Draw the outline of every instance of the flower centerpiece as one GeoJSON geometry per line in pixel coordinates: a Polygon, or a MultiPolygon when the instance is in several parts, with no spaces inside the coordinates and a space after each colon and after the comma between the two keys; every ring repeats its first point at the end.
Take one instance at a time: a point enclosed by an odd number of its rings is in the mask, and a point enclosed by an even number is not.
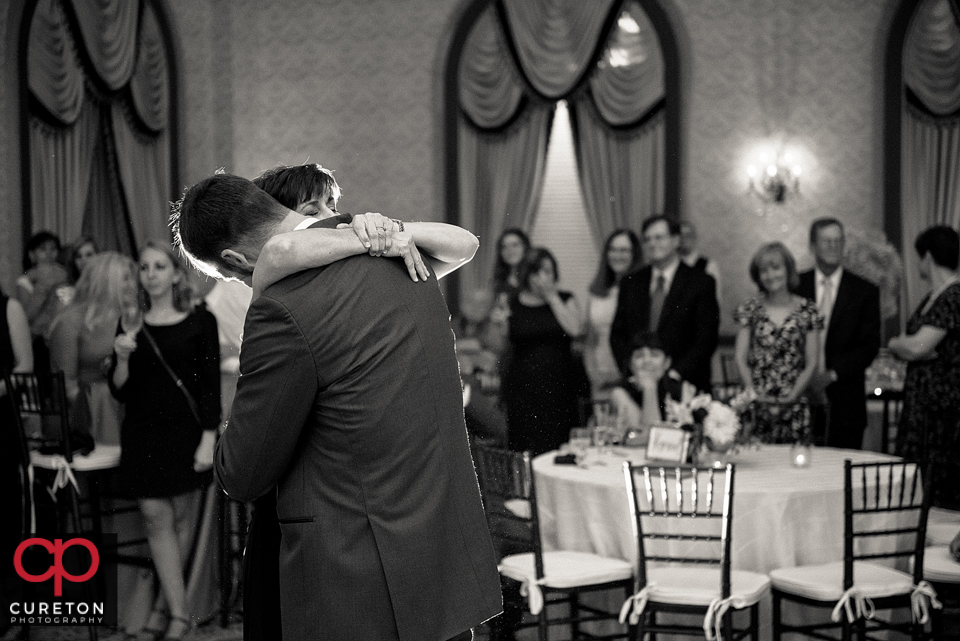
{"type": "Polygon", "coordinates": [[[700,464],[723,465],[722,455],[734,454],[742,448],[753,443],[752,436],[742,423],[741,418],[756,398],[755,392],[748,390],[738,394],[730,400],[729,404],[713,399],[710,394],[701,394],[678,402],[668,397],[666,401],[667,420],[690,433],[689,462],[700,464]]]}

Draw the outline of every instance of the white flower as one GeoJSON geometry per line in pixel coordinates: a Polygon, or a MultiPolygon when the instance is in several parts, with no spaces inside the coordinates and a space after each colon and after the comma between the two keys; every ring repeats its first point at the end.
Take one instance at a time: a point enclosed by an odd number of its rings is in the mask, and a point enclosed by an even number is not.
{"type": "Polygon", "coordinates": [[[738,394],[732,399],[730,401],[730,406],[734,411],[741,413],[747,409],[749,405],[755,401],[757,397],[756,391],[751,388],[743,391],[738,394]]]}
{"type": "Polygon", "coordinates": [[[710,401],[708,413],[703,422],[704,436],[708,438],[715,447],[724,449],[733,444],[739,431],[740,425],[737,413],[731,408],[717,401],[710,401]]]}
{"type": "Polygon", "coordinates": [[[708,394],[700,394],[692,399],[689,404],[690,411],[695,411],[699,409],[708,409],[713,401],[711,396],[708,394]]]}

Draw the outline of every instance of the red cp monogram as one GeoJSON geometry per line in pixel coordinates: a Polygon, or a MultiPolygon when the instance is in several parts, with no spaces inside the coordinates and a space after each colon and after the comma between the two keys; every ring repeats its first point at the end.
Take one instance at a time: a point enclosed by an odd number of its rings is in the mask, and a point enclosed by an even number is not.
{"type": "Polygon", "coordinates": [[[52,544],[49,540],[38,538],[32,538],[24,541],[17,547],[14,557],[14,566],[19,576],[28,582],[44,582],[54,576],[54,584],[55,596],[62,596],[62,583],[63,577],[72,582],[81,582],[89,580],[96,572],[99,566],[99,553],[95,545],[90,540],[79,538],[70,539],[65,543],[60,539],[55,539],[52,544]],[[47,571],[40,575],[31,575],[26,572],[22,564],[22,556],[25,550],[34,545],[41,546],[54,556],[54,563],[47,571]],[[65,549],[75,545],[83,546],[91,553],[91,565],[87,572],[78,576],[72,575],[64,570],[62,559],[65,549]]]}

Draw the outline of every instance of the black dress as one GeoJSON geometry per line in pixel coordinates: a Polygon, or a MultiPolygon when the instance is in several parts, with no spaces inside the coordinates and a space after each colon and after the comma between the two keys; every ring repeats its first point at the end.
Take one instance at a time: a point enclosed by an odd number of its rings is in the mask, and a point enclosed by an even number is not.
{"type": "Polygon", "coordinates": [[[172,497],[204,486],[213,480],[211,471],[196,473],[193,468],[194,456],[204,430],[217,429],[220,419],[219,342],[215,317],[204,308],[197,308],[178,324],[159,326],[143,324],[154,339],[165,360],[183,382],[198,405],[202,426],[195,420],[184,394],[161,363],[142,331],[136,336],[137,346],[129,360],[129,377],[125,385],[118,389],[113,385],[113,368],[110,373],[109,382],[114,396],[127,405],[121,431],[120,487],[131,496],[139,498],[172,497]]]}
{"type": "Polygon", "coordinates": [[[907,334],[914,334],[925,324],[947,331],[946,335],[936,347],[934,359],[909,362],[904,387],[904,404],[896,437],[896,454],[925,465],[933,464],[933,506],[960,511],[960,284],[954,284],[943,291],[926,313],[921,312],[928,302],[929,294],[921,303],[908,322],[906,328],[907,334]]]}
{"type": "MultiPolygon", "coordinates": [[[[512,358],[502,386],[502,395],[507,411],[509,448],[516,451],[530,450],[533,455],[557,448],[568,439],[570,429],[579,423],[578,401],[580,380],[571,350],[571,338],[560,325],[548,304],[531,307],[520,303],[515,295],[510,302],[509,338],[512,349],[512,358]]],[[[561,300],[566,302],[572,295],[568,292],[560,292],[561,300]]]]}

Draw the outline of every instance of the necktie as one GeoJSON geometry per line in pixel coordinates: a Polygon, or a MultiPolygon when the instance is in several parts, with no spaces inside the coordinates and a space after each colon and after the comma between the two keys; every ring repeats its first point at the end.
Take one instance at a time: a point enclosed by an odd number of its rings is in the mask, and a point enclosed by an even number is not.
{"type": "Polygon", "coordinates": [[[834,301],[834,296],[832,280],[828,278],[824,278],[821,282],[821,294],[818,303],[818,308],[824,319],[824,325],[823,329],[820,333],[820,350],[818,367],[822,371],[826,371],[825,354],[825,349],[827,334],[827,330],[834,301]]]}
{"type": "Polygon", "coordinates": [[[656,332],[659,324],[659,320],[661,315],[665,297],[665,278],[661,272],[657,276],[655,288],[651,295],[650,313],[649,320],[649,326],[648,328],[650,332],[656,332]]]}

